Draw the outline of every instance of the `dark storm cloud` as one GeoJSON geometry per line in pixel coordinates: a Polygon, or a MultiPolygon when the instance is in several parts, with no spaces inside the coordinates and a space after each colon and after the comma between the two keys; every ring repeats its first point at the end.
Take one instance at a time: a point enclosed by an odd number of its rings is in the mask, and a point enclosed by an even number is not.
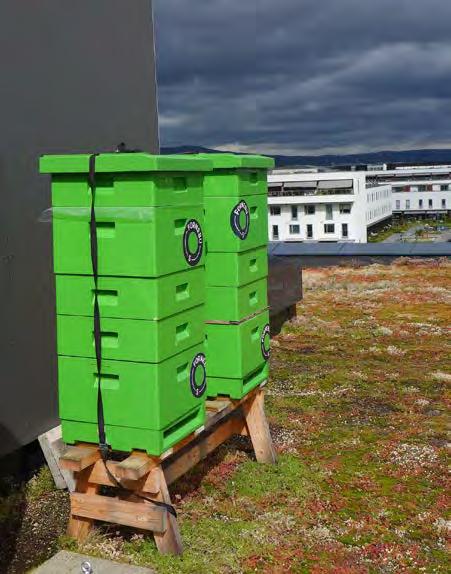
{"type": "Polygon", "coordinates": [[[163,145],[191,144],[229,147],[270,152],[319,152],[331,150],[352,151],[404,147],[451,146],[451,1],[445,0],[155,0],[161,141],[163,145]]]}

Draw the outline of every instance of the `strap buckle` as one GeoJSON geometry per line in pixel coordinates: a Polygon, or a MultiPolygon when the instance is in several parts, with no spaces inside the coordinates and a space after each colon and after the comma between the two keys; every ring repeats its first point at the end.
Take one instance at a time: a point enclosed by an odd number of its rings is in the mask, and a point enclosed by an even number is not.
{"type": "Polygon", "coordinates": [[[99,443],[99,449],[103,460],[107,460],[109,455],[110,450],[108,445],[105,443],[99,443]]]}

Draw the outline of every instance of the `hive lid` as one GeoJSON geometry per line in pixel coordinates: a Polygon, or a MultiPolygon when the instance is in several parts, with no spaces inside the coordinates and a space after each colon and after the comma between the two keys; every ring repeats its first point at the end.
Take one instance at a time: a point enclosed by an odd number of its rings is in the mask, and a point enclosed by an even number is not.
{"type": "MultiPolygon", "coordinates": [[[[158,171],[171,172],[185,172],[189,171],[196,172],[202,172],[211,171],[213,167],[211,160],[192,155],[154,155],[142,152],[137,153],[110,153],[100,154],[96,159],[96,173],[125,172],[154,172],[158,171]]],[[[45,155],[40,158],[40,172],[53,174],[64,173],[88,173],[90,154],[70,154],[66,155],[45,155]]]]}
{"type": "Polygon", "coordinates": [[[273,158],[267,156],[255,155],[240,155],[228,153],[204,153],[200,154],[197,154],[197,157],[210,160],[213,164],[213,169],[225,169],[244,168],[271,169],[275,167],[275,162],[273,158]]]}

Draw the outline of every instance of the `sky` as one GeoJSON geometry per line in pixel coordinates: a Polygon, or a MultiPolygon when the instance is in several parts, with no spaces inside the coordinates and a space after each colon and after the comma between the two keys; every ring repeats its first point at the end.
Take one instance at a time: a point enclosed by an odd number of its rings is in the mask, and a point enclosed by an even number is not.
{"type": "Polygon", "coordinates": [[[154,0],[161,146],[194,145],[249,152],[292,154],[355,153],[368,151],[431,148],[451,148],[451,0],[154,0]]]}

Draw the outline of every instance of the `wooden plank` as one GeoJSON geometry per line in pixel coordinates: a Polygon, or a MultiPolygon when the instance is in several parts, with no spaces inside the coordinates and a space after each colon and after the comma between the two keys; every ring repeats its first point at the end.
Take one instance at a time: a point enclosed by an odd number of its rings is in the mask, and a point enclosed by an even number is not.
{"type": "Polygon", "coordinates": [[[114,498],[92,494],[73,493],[71,496],[71,504],[72,514],[76,516],[113,523],[156,532],[159,533],[164,533],[167,528],[166,510],[165,510],[146,502],[142,504],[120,500],[114,498]]]}
{"type": "Polygon", "coordinates": [[[173,460],[168,461],[168,465],[164,467],[164,473],[167,484],[171,484],[193,467],[224,442],[233,434],[241,434],[245,424],[243,419],[233,417],[221,424],[212,432],[204,436],[188,450],[177,457],[173,460]]]}
{"type": "Polygon", "coordinates": [[[207,412],[212,411],[216,413],[228,407],[231,403],[230,399],[217,399],[219,398],[212,400],[207,400],[206,403],[206,408],[207,412]]]}
{"type": "Polygon", "coordinates": [[[101,458],[100,451],[96,445],[83,445],[70,446],[59,460],[60,467],[63,469],[79,472],[92,465],[101,458]]]}
{"type": "MultiPolygon", "coordinates": [[[[121,479],[117,476],[117,467],[120,463],[108,460],[107,465],[110,472],[113,476],[118,478],[120,483],[124,488],[132,490],[141,490],[147,493],[154,494],[159,492],[160,488],[159,478],[158,474],[153,471],[156,469],[152,469],[147,476],[144,476],[137,480],[121,479]]],[[[96,462],[92,469],[92,473],[90,477],[90,482],[104,486],[117,487],[117,485],[110,477],[106,471],[105,466],[102,460],[96,462]]]]}
{"type": "Polygon", "coordinates": [[[150,472],[157,464],[153,458],[149,457],[146,453],[135,451],[123,461],[117,464],[115,468],[116,476],[121,479],[134,480],[138,480],[150,472]]]}
{"type": "Polygon", "coordinates": [[[273,445],[268,423],[264,411],[264,390],[259,390],[250,401],[245,402],[242,407],[245,415],[247,429],[253,445],[256,457],[258,462],[275,464],[277,457],[273,445]]]}
{"type": "MultiPolygon", "coordinates": [[[[165,554],[173,554],[178,555],[183,553],[183,546],[177,520],[173,515],[167,513],[167,530],[162,534],[155,532],[154,533],[155,542],[160,553],[165,554]]],[[[171,504],[171,501],[164,473],[161,467],[157,467],[156,471],[160,476],[160,482],[161,488],[158,497],[159,501],[171,504]]]]}
{"type": "Polygon", "coordinates": [[[72,493],[75,489],[75,481],[72,471],[61,468],[59,464],[59,460],[66,450],[66,446],[62,439],[62,431],[61,426],[57,426],[42,434],[38,438],[39,442],[47,463],[54,479],[55,485],[58,489],[67,489],[72,493]]]}
{"type": "MultiPolygon", "coordinates": [[[[86,517],[81,517],[75,516],[72,510],[72,503],[71,506],[71,515],[69,521],[67,534],[82,543],[87,537],[93,525],[93,519],[86,517]]],[[[98,485],[90,483],[89,480],[92,468],[88,468],[75,474],[75,491],[79,493],[84,493],[89,496],[97,494],[98,490],[98,485]]]]}

